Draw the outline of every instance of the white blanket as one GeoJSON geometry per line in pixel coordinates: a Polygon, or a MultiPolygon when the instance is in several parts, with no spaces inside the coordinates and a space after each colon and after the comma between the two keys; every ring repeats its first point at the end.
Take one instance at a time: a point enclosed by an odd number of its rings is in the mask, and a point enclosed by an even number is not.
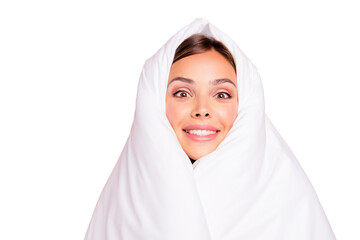
{"type": "Polygon", "coordinates": [[[294,155],[266,116],[264,110],[264,97],[262,83],[255,67],[230,38],[205,19],[197,19],[178,32],[152,57],[146,61],[139,81],[134,119],[129,137],[116,165],[101,194],[88,229],[85,239],[90,240],[220,240],[260,240],[306,240],[315,239],[322,240],[335,239],[334,235],[313,188],[294,155]],[[203,33],[223,42],[232,53],[236,61],[239,98],[238,116],[228,134],[215,151],[199,159],[192,165],[188,157],[182,149],[165,113],[165,100],[168,76],[176,48],[185,39],[195,33],[203,33]]]}

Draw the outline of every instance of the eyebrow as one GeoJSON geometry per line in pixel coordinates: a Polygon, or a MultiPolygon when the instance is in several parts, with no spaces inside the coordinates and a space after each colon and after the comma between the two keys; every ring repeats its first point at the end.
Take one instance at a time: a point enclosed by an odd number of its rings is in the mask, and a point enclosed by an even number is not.
{"type": "MultiPolygon", "coordinates": [[[[216,79],[211,81],[210,83],[213,85],[217,85],[225,83],[229,83],[233,85],[236,89],[237,88],[233,81],[227,78],[222,78],[220,79],[216,79]]],[[[183,77],[175,77],[168,83],[168,87],[172,82],[177,81],[181,81],[190,84],[194,85],[195,83],[195,81],[191,79],[183,77]]]]}
{"type": "Polygon", "coordinates": [[[236,86],[234,82],[227,78],[222,78],[220,79],[216,79],[212,81],[211,82],[212,85],[217,85],[225,83],[229,83],[232,84],[236,89],[236,86]]]}
{"type": "Polygon", "coordinates": [[[176,81],[180,81],[191,84],[195,84],[195,81],[191,79],[182,77],[176,77],[172,79],[168,84],[168,87],[172,82],[176,81]]]}

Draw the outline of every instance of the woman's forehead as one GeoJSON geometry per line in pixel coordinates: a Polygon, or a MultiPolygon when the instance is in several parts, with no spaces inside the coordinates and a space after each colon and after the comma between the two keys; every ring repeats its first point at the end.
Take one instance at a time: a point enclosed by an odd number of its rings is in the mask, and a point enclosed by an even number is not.
{"type": "Polygon", "coordinates": [[[216,85],[229,82],[236,86],[237,86],[236,75],[235,71],[231,64],[220,54],[214,50],[205,52],[193,55],[183,58],[176,62],[171,66],[168,81],[168,86],[172,82],[179,80],[191,84],[191,83],[195,84],[201,80],[210,81],[209,84],[216,85]]]}
{"type": "MultiPolygon", "coordinates": [[[[196,85],[199,82],[192,79],[184,77],[176,77],[172,79],[169,79],[168,85],[169,87],[172,83],[181,82],[179,83],[184,83],[192,85],[196,85]]],[[[209,80],[208,83],[211,86],[216,86],[218,85],[227,83],[233,85],[231,86],[237,87],[235,82],[232,80],[228,78],[221,78],[219,79],[209,80]]]]}

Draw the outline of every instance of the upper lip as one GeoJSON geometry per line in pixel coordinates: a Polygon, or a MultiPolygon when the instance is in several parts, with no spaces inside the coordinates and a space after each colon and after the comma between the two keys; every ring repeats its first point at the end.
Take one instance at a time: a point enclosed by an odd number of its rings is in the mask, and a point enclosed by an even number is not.
{"type": "Polygon", "coordinates": [[[190,125],[186,127],[182,130],[203,130],[216,131],[220,131],[220,130],[210,125],[190,125]]]}

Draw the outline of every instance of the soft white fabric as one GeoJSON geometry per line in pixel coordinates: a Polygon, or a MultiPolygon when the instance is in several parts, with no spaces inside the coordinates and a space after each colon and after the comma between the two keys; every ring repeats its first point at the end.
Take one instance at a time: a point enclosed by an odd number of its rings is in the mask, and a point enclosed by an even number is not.
{"type": "Polygon", "coordinates": [[[292,152],[266,116],[264,110],[264,97],[262,83],[255,67],[230,38],[205,19],[197,19],[180,30],[152,57],[146,61],[139,81],[134,120],[129,137],[116,165],[101,194],[88,229],[85,240],[135,240],[139,239],[158,240],[251,240],[255,239],[276,240],[335,239],[334,235],[314,190],[292,152]],[[165,114],[165,97],[169,72],[176,48],[185,39],[195,33],[203,33],[223,42],[233,54],[236,62],[238,74],[239,103],[238,116],[231,130],[215,151],[199,159],[192,165],[188,157],[182,149],[165,114]]]}

